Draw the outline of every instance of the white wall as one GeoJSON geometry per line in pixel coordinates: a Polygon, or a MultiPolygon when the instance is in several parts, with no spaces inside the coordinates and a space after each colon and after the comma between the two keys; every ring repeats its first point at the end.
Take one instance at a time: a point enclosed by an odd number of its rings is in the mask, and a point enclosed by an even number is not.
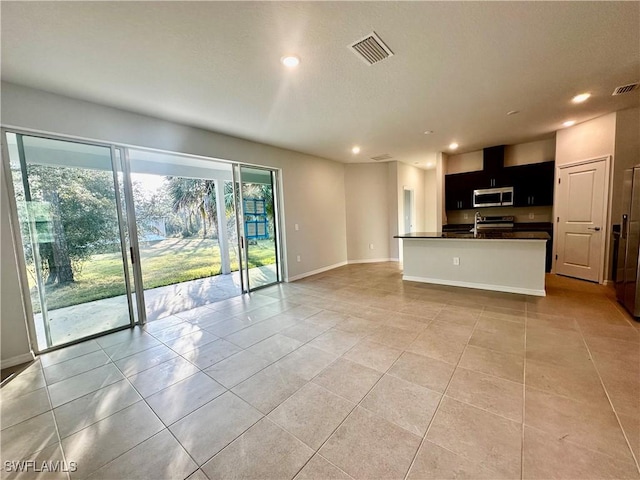
{"type": "Polygon", "coordinates": [[[399,210],[398,195],[399,162],[395,161],[387,163],[388,173],[388,202],[389,206],[388,225],[388,233],[390,237],[389,258],[399,260],[400,258],[400,240],[392,238],[399,233],[398,226],[399,218],[398,214],[399,210]]]}
{"type": "Polygon", "coordinates": [[[437,182],[437,173],[435,168],[424,171],[425,199],[425,231],[430,232],[434,232],[438,231],[437,206],[438,205],[437,198],[438,193],[437,182]]]}
{"type": "Polygon", "coordinates": [[[556,133],[556,166],[576,162],[588,159],[592,159],[609,155],[613,155],[615,146],[615,135],[616,113],[611,113],[586,122],[581,123],[572,127],[560,130],[556,133]]]}
{"type": "Polygon", "coordinates": [[[475,151],[461,154],[451,155],[448,156],[445,167],[446,169],[446,174],[452,174],[469,172],[474,171],[481,171],[483,168],[483,150],[475,151]]]}
{"type": "Polygon", "coordinates": [[[376,261],[389,260],[389,245],[391,241],[388,223],[389,214],[388,189],[388,165],[384,163],[370,164],[351,164],[345,166],[346,217],[347,225],[347,252],[349,262],[376,261]],[[369,245],[374,245],[372,250],[369,245]]]}
{"type": "MultiPolygon", "coordinates": [[[[556,142],[555,137],[547,139],[524,143],[505,146],[504,161],[505,167],[545,162],[554,160],[556,152],[556,142]]],[[[462,173],[476,171],[481,171],[483,168],[483,150],[480,150],[466,153],[453,155],[449,155],[446,164],[446,174],[462,173]]]]}
{"type": "Polygon", "coordinates": [[[21,289],[18,274],[18,269],[13,242],[13,235],[10,226],[10,215],[8,191],[3,168],[0,168],[0,215],[0,234],[1,240],[0,267],[0,335],[1,339],[0,354],[2,369],[28,361],[32,358],[28,339],[24,306],[21,300],[21,289]]]}
{"type": "Polygon", "coordinates": [[[555,158],[555,135],[554,138],[537,141],[505,146],[505,151],[504,166],[506,167],[553,161],[555,158]]]}
{"type": "MultiPolygon", "coordinates": [[[[585,160],[611,156],[611,168],[615,171],[616,119],[616,113],[614,112],[557,132],[556,139],[556,167],[585,160]]],[[[607,201],[607,215],[606,224],[602,233],[605,239],[605,255],[604,276],[605,280],[611,278],[610,266],[611,254],[611,232],[613,187],[610,180],[609,195],[607,201]]],[[[561,205],[556,204],[553,212],[557,212],[561,205]]],[[[557,245],[556,237],[553,245],[557,245]]],[[[553,232],[555,238],[558,232],[553,232]]]]}
{"type": "Polygon", "coordinates": [[[413,219],[414,231],[424,231],[425,226],[425,185],[424,170],[404,163],[398,163],[398,186],[397,190],[398,200],[398,231],[404,234],[405,225],[404,218],[405,214],[404,209],[404,189],[414,190],[414,210],[413,219]]]}

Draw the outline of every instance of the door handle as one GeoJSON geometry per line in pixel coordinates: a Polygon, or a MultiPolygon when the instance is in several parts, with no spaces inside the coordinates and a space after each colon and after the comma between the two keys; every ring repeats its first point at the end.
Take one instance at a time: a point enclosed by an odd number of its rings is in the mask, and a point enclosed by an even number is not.
{"type": "Polygon", "coordinates": [[[588,229],[598,231],[602,230],[601,229],[600,227],[588,227],[588,229]]]}
{"type": "Polygon", "coordinates": [[[622,219],[622,227],[621,238],[626,239],[627,237],[628,216],[627,214],[623,214],[622,219]]]}

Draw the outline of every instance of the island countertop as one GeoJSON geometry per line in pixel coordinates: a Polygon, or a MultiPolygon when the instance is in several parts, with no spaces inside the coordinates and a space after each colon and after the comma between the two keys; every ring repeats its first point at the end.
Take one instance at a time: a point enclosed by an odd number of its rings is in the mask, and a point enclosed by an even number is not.
{"type": "Polygon", "coordinates": [[[476,240],[485,240],[489,239],[494,240],[549,240],[551,238],[547,232],[539,231],[493,231],[481,232],[475,235],[471,232],[450,231],[448,232],[414,232],[395,235],[394,238],[405,239],[453,239],[476,240]]]}

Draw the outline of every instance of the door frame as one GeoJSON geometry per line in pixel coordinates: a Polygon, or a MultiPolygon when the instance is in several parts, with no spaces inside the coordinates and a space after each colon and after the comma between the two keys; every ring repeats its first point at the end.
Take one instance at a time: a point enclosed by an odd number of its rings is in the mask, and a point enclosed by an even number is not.
{"type": "MultiPolygon", "coordinates": [[[[9,213],[9,226],[14,244],[14,253],[16,258],[18,279],[22,296],[20,300],[25,316],[29,344],[33,353],[40,354],[56,350],[119,331],[129,329],[136,325],[143,325],[146,321],[146,310],[144,300],[144,287],[140,262],[130,263],[130,252],[122,251],[125,262],[125,270],[131,266],[133,271],[133,278],[126,284],[127,294],[131,302],[135,296],[136,306],[130,304],[129,309],[135,308],[138,314],[137,319],[130,315],[130,324],[118,327],[45,349],[38,348],[33,309],[31,304],[27,273],[12,176],[10,168],[8,147],[5,134],[10,133],[109,148],[114,165],[114,150],[119,150],[123,183],[124,198],[120,197],[120,192],[116,188],[116,195],[121,202],[125,201],[125,209],[118,211],[119,219],[126,209],[127,217],[123,226],[129,232],[129,246],[133,248],[135,258],[140,258],[128,154],[130,148],[161,153],[174,154],[228,163],[232,168],[232,182],[236,190],[236,181],[241,180],[236,174],[236,167],[239,171],[241,166],[272,171],[274,203],[277,274],[277,283],[288,282],[288,271],[286,259],[286,240],[283,234],[285,218],[283,204],[283,176],[281,168],[223,159],[212,156],[200,155],[122,143],[117,141],[113,142],[84,137],[0,124],[0,135],[1,149],[0,168],[6,178],[9,213]]],[[[243,224],[239,222],[238,215],[242,208],[242,202],[236,206],[236,214],[239,244],[244,235],[243,224]]],[[[244,273],[242,266],[242,247],[239,251],[239,271],[241,278],[244,273]]],[[[241,295],[263,287],[245,290],[243,282],[241,289],[241,295]]],[[[239,199],[242,193],[239,188],[239,199]]]]}
{"type": "Polygon", "coordinates": [[[403,225],[405,233],[409,233],[414,231],[415,225],[415,192],[413,188],[405,185],[403,188],[403,225]],[[408,192],[409,208],[408,216],[409,226],[409,230],[406,229],[407,225],[406,226],[407,208],[407,194],[408,192]]]}
{"type": "MultiPolygon", "coordinates": [[[[114,181],[114,193],[117,212],[119,233],[124,228],[129,228],[130,219],[123,220],[122,216],[120,192],[117,186],[117,174],[115,156],[115,150],[120,148],[122,169],[125,169],[126,162],[124,158],[126,147],[122,147],[115,144],[81,139],[62,135],[58,135],[30,130],[3,126],[0,130],[0,140],[2,144],[2,168],[6,183],[9,209],[9,221],[18,271],[19,284],[22,295],[21,302],[25,316],[29,344],[32,352],[38,355],[63,348],[119,331],[132,328],[136,325],[135,318],[132,314],[133,304],[132,284],[128,274],[128,252],[122,250],[126,295],[128,299],[129,324],[120,326],[61,344],[39,349],[33,309],[30,299],[30,293],[28,284],[27,271],[14,188],[11,170],[7,137],[8,133],[20,135],[87,145],[103,147],[109,149],[111,158],[112,170],[114,181]]],[[[126,193],[129,188],[124,180],[123,189],[126,193]]],[[[121,245],[124,240],[121,235],[121,245]]],[[[135,254],[139,256],[137,250],[135,254]]]]}
{"type": "Polygon", "coordinates": [[[555,219],[553,233],[553,267],[551,273],[557,274],[558,249],[559,245],[559,216],[558,216],[560,192],[560,174],[563,169],[605,161],[605,180],[604,185],[603,220],[602,233],[604,241],[602,242],[600,256],[598,280],[598,284],[604,284],[604,279],[607,263],[607,254],[610,248],[610,241],[609,237],[610,227],[611,199],[611,194],[612,190],[611,185],[612,180],[611,175],[611,155],[606,155],[575,161],[560,165],[556,165],[554,183],[555,181],[553,216],[555,219]]]}
{"type": "Polygon", "coordinates": [[[239,260],[238,258],[242,293],[250,293],[257,290],[278,284],[283,282],[282,242],[281,229],[280,181],[281,175],[280,169],[263,166],[244,163],[235,163],[233,170],[233,185],[237,192],[234,191],[234,202],[236,202],[236,222],[238,234],[239,260]],[[271,179],[274,213],[274,235],[276,267],[276,281],[268,284],[255,287],[251,287],[249,274],[248,253],[249,247],[245,237],[244,213],[242,168],[262,170],[269,172],[271,179]]]}

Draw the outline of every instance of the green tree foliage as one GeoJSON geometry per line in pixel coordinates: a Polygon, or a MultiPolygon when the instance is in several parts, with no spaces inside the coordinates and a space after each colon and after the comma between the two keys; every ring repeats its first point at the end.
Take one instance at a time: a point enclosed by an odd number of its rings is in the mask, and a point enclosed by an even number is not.
{"type": "Polygon", "coordinates": [[[168,186],[173,208],[176,213],[183,213],[188,220],[183,231],[183,236],[187,237],[197,233],[198,225],[202,227],[202,238],[206,238],[208,234],[212,236],[217,236],[216,226],[217,220],[215,185],[212,180],[208,180],[177,177],[168,177],[168,186]],[[199,222],[194,222],[194,216],[198,217],[199,222]]]}
{"type": "Polygon", "coordinates": [[[43,271],[47,276],[46,281],[47,285],[62,285],[74,282],[74,274],[82,267],[82,263],[95,253],[111,250],[119,246],[119,233],[114,188],[113,176],[111,172],[74,168],[37,165],[30,164],[27,171],[32,201],[31,209],[48,212],[48,221],[39,226],[39,248],[43,271]]]}

